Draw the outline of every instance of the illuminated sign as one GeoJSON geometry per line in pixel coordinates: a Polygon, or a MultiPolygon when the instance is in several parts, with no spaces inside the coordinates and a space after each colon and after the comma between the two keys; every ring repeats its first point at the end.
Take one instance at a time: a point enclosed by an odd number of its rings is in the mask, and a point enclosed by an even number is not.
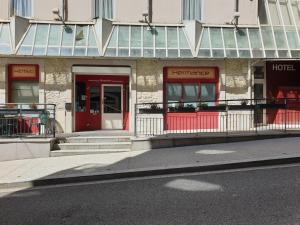
{"type": "Polygon", "coordinates": [[[168,79],[215,79],[216,75],[216,68],[208,67],[191,68],[187,67],[183,67],[181,68],[168,68],[167,71],[167,75],[168,79]]]}
{"type": "Polygon", "coordinates": [[[35,78],[37,75],[37,66],[33,65],[12,65],[12,68],[11,73],[13,78],[35,78]]]}

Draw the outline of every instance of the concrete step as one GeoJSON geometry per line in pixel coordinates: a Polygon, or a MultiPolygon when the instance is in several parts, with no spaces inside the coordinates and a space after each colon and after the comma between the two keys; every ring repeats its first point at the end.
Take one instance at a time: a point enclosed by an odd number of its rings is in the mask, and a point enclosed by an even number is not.
{"type": "Polygon", "coordinates": [[[64,143],[58,144],[60,150],[72,150],[89,149],[130,149],[131,147],[131,142],[103,142],[101,143],[64,143]]]}
{"type": "Polygon", "coordinates": [[[81,155],[98,154],[105,154],[114,153],[127,152],[131,150],[129,149],[80,149],[78,150],[55,150],[50,152],[50,156],[53,157],[68,156],[81,155]]]}
{"type": "Polygon", "coordinates": [[[95,143],[112,142],[130,142],[130,136],[114,136],[110,137],[110,136],[105,137],[103,136],[99,137],[95,136],[90,136],[92,137],[71,137],[66,139],[66,143],[95,143]]]}

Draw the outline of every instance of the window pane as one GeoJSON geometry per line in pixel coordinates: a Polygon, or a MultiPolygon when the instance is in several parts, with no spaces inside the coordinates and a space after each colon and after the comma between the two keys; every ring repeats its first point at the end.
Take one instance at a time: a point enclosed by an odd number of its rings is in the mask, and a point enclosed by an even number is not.
{"type": "Polygon", "coordinates": [[[258,1],[258,11],[259,19],[261,24],[269,24],[268,17],[266,11],[266,9],[265,4],[263,0],[259,0],[261,1],[258,1]]]}
{"type": "Polygon", "coordinates": [[[284,32],[283,28],[279,27],[274,27],[274,32],[276,43],[278,49],[287,49],[287,45],[284,32]]]}
{"type": "Polygon", "coordinates": [[[152,31],[147,29],[149,28],[148,27],[144,27],[143,30],[144,35],[143,40],[144,38],[144,47],[149,48],[153,48],[153,38],[152,31]]]}
{"type": "Polygon", "coordinates": [[[63,32],[62,46],[73,46],[74,42],[74,32],[75,26],[66,26],[68,27],[64,27],[63,32]]]}
{"type": "Polygon", "coordinates": [[[206,27],[203,31],[202,37],[200,45],[200,48],[210,48],[209,39],[208,30],[206,27]]]}
{"type": "Polygon", "coordinates": [[[57,25],[51,25],[50,29],[49,38],[49,44],[47,45],[54,46],[60,46],[62,27],[63,26],[57,25]]]}
{"type": "Polygon", "coordinates": [[[249,31],[249,36],[252,49],[262,49],[262,43],[259,31],[258,29],[251,29],[247,30],[249,31]]]}
{"type": "Polygon", "coordinates": [[[292,19],[288,8],[287,1],[288,0],[280,0],[279,2],[280,6],[283,19],[284,24],[287,25],[292,25],[292,19]]]}
{"type": "Polygon", "coordinates": [[[26,35],[26,36],[22,44],[23,45],[33,45],[33,41],[34,37],[36,24],[35,24],[31,26],[27,34],[26,35]]]}
{"type": "Polygon", "coordinates": [[[119,47],[129,47],[129,27],[127,26],[119,26],[119,33],[118,37],[119,47]]]}
{"type": "Polygon", "coordinates": [[[294,28],[287,28],[287,37],[289,45],[291,49],[299,49],[300,47],[300,41],[298,37],[297,32],[294,28]]]}
{"type": "Polygon", "coordinates": [[[141,48],[141,27],[137,26],[132,26],[131,29],[131,47],[137,48],[141,48]]]}
{"type": "Polygon", "coordinates": [[[182,49],[190,49],[187,39],[182,28],[179,28],[179,48],[182,49]]]}
{"type": "Polygon", "coordinates": [[[262,36],[263,40],[265,49],[275,49],[275,44],[273,38],[271,27],[263,27],[261,28],[262,36]]]}
{"type": "Polygon", "coordinates": [[[228,28],[224,28],[223,31],[225,46],[227,48],[236,48],[235,38],[234,33],[235,32],[234,29],[228,28]]]}
{"type": "Polygon", "coordinates": [[[103,95],[104,103],[104,107],[103,112],[106,113],[121,113],[122,111],[122,98],[121,87],[119,86],[105,86],[104,89],[104,97],[103,95]]]}
{"type": "Polygon", "coordinates": [[[89,29],[89,37],[88,46],[91,47],[97,47],[97,44],[94,31],[92,26],[90,26],[89,29]]]}
{"type": "Polygon", "coordinates": [[[166,38],[165,33],[165,27],[157,27],[155,28],[157,32],[155,38],[156,36],[156,48],[166,48],[166,41],[165,36],[166,38]]]}
{"type": "Polygon", "coordinates": [[[87,38],[88,26],[81,26],[77,25],[76,30],[75,42],[75,46],[87,46],[87,38]]]}
{"type": "Polygon", "coordinates": [[[12,103],[39,103],[39,83],[35,81],[13,81],[12,86],[12,103]]]}
{"type": "MultiPolygon", "coordinates": [[[[9,32],[10,34],[9,25],[7,24],[2,24],[2,29],[0,35],[0,44],[9,44],[10,46],[10,41],[9,32]]],[[[0,25],[0,30],[1,28],[1,23],[0,25]]]]}
{"type": "Polygon", "coordinates": [[[296,21],[296,23],[299,27],[300,21],[300,1],[296,0],[291,0],[291,3],[294,17],[296,21]]]}
{"type": "Polygon", "coordinates": [[[90,87],[90,113],[93,114],[99,114],[100,112],[100,87],[90,87]]]}
{"type": "Polygon", "coordinates": [[[177,27],[169,27],[167,28],[168,36],[167,34],[168,40],[168,48],[178,48],[178,40],[177,31],[177,27]]]}
{"type": "Polygon", "coordinates": [[[35,41],[35,45],[45,45],[47,44],[47,40],[48,34],[49,25],[42,24],[38,24],[40,25],[37,25],[37,28],[35,41]]]}
{"type": "Polygon", "coordinates": [[[210,28],[211,42],[212,48],[223,48],[222,38],[221,33],[221,29],[219,28],[210,28]]]}
{"type": "Polygon", "coordinates": [[[182,10],[183,10],[182,14],[183,16],[183,20],[201,20],[201,5],[202,1],[200,0],[183,0],[182,5],[182,10]]]}
{"type": "Polygon", "coordinates": [[[100,18],[113,19],[113,15],[114,7],[113,0],[96,0],[95,3],[96,10],[95,11],[95,16],[100,18]]]}
{"type": "Polygon", "coordinates": [[[86,110],[86,84],[83,82],[76,82],[76,98],[75,100],[76,104],[75,109],[76,107],[76,112],[85,112],[86,110]]]}
{"type": "Polygon", "coordinates": [[[238,47],[239,49],[244,48],[249,49],[249,44],[248,40],[247,31],[246,29],[239,29],[236,33],[238,47]]]}
{"type": "Polygon", "coordinates": [[[201,91],[201,101],[213,101],[207,103],[208,105],[213,106],[215,105],[216,97],[216,85],[213,83],[202,83],[201,85],[200,83],[201,91]]]}
{"type": "Polygon", "coordinates": [[[32,15],[32,0],[12,0],[12,5],[11,3],[13,15],[16,15],[22,17],[30,18],[32,15]]]}
{"type": "Polygon", "coordinates": [[[174,102],[178,102],[181,101],[182,92],[182,88],[181,84],[167,84],[167,95],[168,103],[174,102]]]}
{"type": "Polygon", "coordinates": [[[277,11],[276,0],[268,0],[269,4],[269,8],[272,21],[272,24],[275,25],[281,25],[279,14],[278,9],[277,11]]]}
{"type": "Polygon", "coordinates": [[[195,84],[183,84],[183,101],[186,102],[194,102],[198,101],[199,87],[197,83],[195,84]]]}

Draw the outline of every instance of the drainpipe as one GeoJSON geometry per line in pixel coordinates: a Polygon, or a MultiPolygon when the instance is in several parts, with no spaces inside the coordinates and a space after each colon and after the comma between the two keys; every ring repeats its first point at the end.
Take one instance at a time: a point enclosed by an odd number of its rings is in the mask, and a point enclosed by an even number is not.
{"type": "Polygon", "coordinates": [[[239,0],[235,0],[235,24],[237,25],[239,21],[239,0]]]}
{"type": "Polygon", "coordinates": [[[147,0],[147,5],[148,3],[147,7],[148,15],[148,19],[149,23],[152,23],[152,0],[147,0]]]}
{"type": "Polygon", "coordinates": [[[63,19],[63,21],[66,21],[68,17],[68,1],[66,0],[61,0],[62,9],[61,16],[63,19]]]}

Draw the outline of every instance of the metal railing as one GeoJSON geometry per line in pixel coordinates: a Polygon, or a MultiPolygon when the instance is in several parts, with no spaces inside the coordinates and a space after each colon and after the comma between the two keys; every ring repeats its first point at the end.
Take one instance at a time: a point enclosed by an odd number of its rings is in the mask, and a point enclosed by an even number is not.
{"type": "Polygon", "coordinates": [[[20,104],[8,103],[6,104],[0,104],[0,138],[13,137],[55,137],[55,116],[56,104],[20,104]]]}
{"type": "Polygon", "coordinates": [[[219,133],[224,135],[235,134],[252,133],[256,134],[264,132],[276,131],[285,132],[288,130],[300,130],[300,99],[296,98],[280,98],[276,99],[249,99],[227,100],[212,101],[190,102],[152,103],[148,103],[136,104],[135,111],[135,136],[151,136],[175,134],[208,133],[219,133]]]}

